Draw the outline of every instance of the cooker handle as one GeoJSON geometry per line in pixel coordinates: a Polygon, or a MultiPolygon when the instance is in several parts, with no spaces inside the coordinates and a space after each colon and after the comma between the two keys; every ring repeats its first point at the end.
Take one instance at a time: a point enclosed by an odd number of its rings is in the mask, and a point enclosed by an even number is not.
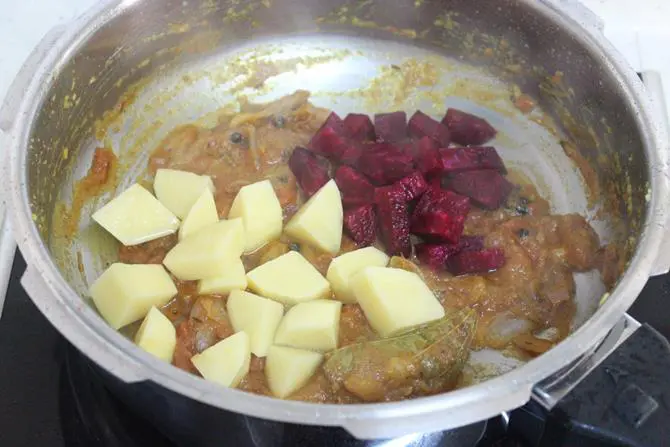
{"type": "Polygon", "coordinates": [[[527,442],[533,446],[574,445],[607,445],[639,447],[667,446],[670,438],[670,379],[670,344],[666,338],[647,324],[641,325],[627,314],[609,336],[603,341],[594,354],[581,359],[560,377],[552,382],[541,384],[534,390],[532,403],[511,413],[509,423],[509,430],[513,433],[524,433],[527,442]]]}

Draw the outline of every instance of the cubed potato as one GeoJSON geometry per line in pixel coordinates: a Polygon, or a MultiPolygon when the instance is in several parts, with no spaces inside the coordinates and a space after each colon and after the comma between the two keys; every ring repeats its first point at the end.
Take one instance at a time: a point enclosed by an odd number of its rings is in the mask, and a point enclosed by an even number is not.
{"type": "Polygon", "coordinates": [[[251,356],[249,335],[246,332],[242,331],[232,335],[199,353],[191,357],[191,362],[204,378],[208,380],[224,386],[233,388],[236,387],[249,371],[251,356]]]}
{"type": "Polygon", "coordinates": [[[285,228],[285,233],[291,238],[302,243],[308,244],[334,255],[339,252],[342,238],[343,218],[343,211],[340,193],[334,180],[331,180],[312,196],[289,221],[285,228]]]}
{"type": "Polygon", "coordinates": [[[161,265],[147,265],[114,263],[90,286],[90,293],[96,307],[101,315],[112,328],[118,329],[144,317],[152,306],[163,306],[177,294],[177,290],[170,276],[161,265]]]}
{"type": "Polygon", "coordinates": [[[174,276],[181,280],[197,280],[215,277],[239,259],[243,251],[245,242],[243,225],[241,219],[220,221],[203,229],[181,241],[169,251],[164,259],[163,263],[174,276]]]}
{"type": "Polygon", "coordinates": [[[416,325],[443,318],[445,314],[444,309],[432,292],[417,274],[400,269],[379,267],[367,267],[350,279],[351,288],[368,321],[374,330],[384,337],[416,325]]]}
{"type": "Polygon", "coordinates": [[[336,299],[345,303],[356,303],[356,299],[350,287],[350,277],[369,266],[385,267],[389,261],[389,257],[383,252],[373,247],[367,247],[346,253],[335,258],[331,262],[328,269],[326,277],[330,283],[336,299]]]}
{"type": "Polygon", "coordinates": [[[174,326],[170,320],[158,309],[155,306],[150,309],[135,336],[135,342],[139,347],[166,362],[171,362],[172,360],[176,344],[176,331],[174,326]]]}
{"type": "Polygon", "coordinates": [[[323,360],[323,355],[316,352],[288,347],[280,346],[271,346],[268,351],[265,366],[265,373],[269,388],[273,395],[279,398],[283,398],[287,397],[304,386],[315,373],[323,360]]]}
{"type": "Polygon", "coordinates": [[[290,251],[258,267],[247,273],[249,288],[255,293],[280,302],[289,305],[321,298],[326,298],[330,296],[330,286],[327,280],[321,275],[317,269],[298,252],[290,251]]]}
{"type": "Polygon", "coordinates": [[[243,263],[240,259],[236,259],[229,264],[222,267],[221,271],[216,276],[199,281],[198,290],[198,294],[227,294],[234,290],[243,290],[247,288],[247,279],[243,263]]]}
{"type": "Polygon", "coordinates": [[[196,201],[182,222],[178,234],[180,241],[188,236],[196,233],[200,230],[219,221],[217,210],[213,195],[209,189],[205,189],[201,195],[196,201]]]}
{"type": "Polygon", "coordinates": [[[213,194],[215,191],[214,184],[209,176],[199,175],[190,172],[170,169],[158,169],[154,178],[154,192],[158,200],[173,213],[180,218],[185,218],[192,207],[205,189],[209,190],[213,194]]]}
{"type": "Polygon", "coordinates": [[[281,205],[269,180],[264,180],[241,188],[234,200],[229,213],[229,218],[242,218],[245,227],[246,243],[245,252],[249,253],[254,251],[271,241],[279,238],[282,232],[283,216],[281,205]]]}
{"type": "Polygon", "coordinates": [[[272,344],[277,329],[284,313],[283,304],[254,294],[239,290],[235,290],[230,293],[227,302],[227,309],[231,323],[235,331],[245,331],[249,336],[250,340],[251,352],[258,357],[265,357],[268,349],[272,344]]]}
{"type": "Polygon", "coordinates": [[[100,225],[122,243],[127,246],[136,245],[174,233],[179,228],[179,219],[156,199],[151,193],[138,184],[134,184],[94,213],[92,217],[100,225]]]}
{"type": "Polygon", "coordinates": [[[310,302],[300,303],[289,309],[279,325],[274,340],[274,344],[318,351],[327,351],[337,348],[339,329],[339,323],[342,303],[334,300],[315,300],[310,302]]]}

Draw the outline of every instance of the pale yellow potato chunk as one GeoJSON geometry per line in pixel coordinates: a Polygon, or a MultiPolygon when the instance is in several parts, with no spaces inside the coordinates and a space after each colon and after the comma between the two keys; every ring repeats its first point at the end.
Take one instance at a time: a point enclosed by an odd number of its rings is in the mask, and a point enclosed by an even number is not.
{"type": "Polygon", "coordinates": [[[95,221],[122,243],[127,246],[136,245],[174,233],[179,228],[179,219],[164,206],[148,191],[138,184],[134,184],[115,198],[94,213],[92,217],[95,221]]]}
{"type": "Polygon", "coordinates": [[[204,189],[203,192],[193,205],[180,226],[178,235],[180,241],[190,235],[194,234],[210,225],[217,223],[219,220],[213,193],[208,189],[204,189]]]}
{"type": "Polygon", "coordinates": [[[196,202],[204,190],[209,190],[212,194],[216,190],[210,176],[198,175],[190,172],[170,169],[158,169],[154,178],[154,192],[158,200],[173,213],[180,218],[185,218],[195,202],[196,202]]]}
{"type": "Polygon", "coordinates": [[[150,309],[135,336],[135,342],[139,347],[162,360],[171,363],[176,345],[176,331],[174,326],[170,320],[158,309],[155,306],[150,309]]]}
{"type": "Polygon", "coordinates": [[[343,211],[340,193],[334,180],[331,180],[312,196],[289,221],[285,228],[285,232],[290,238],[317,248],[334,255],[340,251],[343,222],[343,211]]]}
{"type": "Polygon", "coordinates": [[[250,289],[254,292],[265,297],[290,305],[312,300],[329,297],[331,292],[329,283],[319,272],[316,268],[299,253],[294,251],[290,251],[258,267],[247,273],[248,284],[250,289]]]}
{"type": "Polygon", "coordinates": [[[337,348],[339,329],[339,323],[342,303],[334,300],[315,300],[310,302],[300,303],[289,309],[279,325],[274,340],[274,344],[318,351],[327,351],[337,348]]]}
{"type": "Polygon", "coordinates": [[[374,330],[384,337],[392,335],[397,332],[410,327],[443,318],[445,314],[444,309],[432,292],[417,274],[400,269],[379,267],[368,267],[352,277],[350,282],[352,290],[368,321],[374,330]]]}
{"type": "Polygon", "coordinates": [[[248,334],[243,331],[235,334],[217,343],[198,354],[191,357],[191,361],[195,367],[205,379],[216,383],[223,386],[233,388],[238,386],[240,382],[248,373],[251,359],[250,342],[248,334]]]}
{"type": "Polygon", "coordinates": [[[335,258],[331,262],[328,269],[326,277],[330,283],[336,299],[345,303],[356,303],[356,299],[350,287],[350,279],[353,275],[370,266],[384,267],[388,264],[389,258],[385,253],[373,247],[366,247],[346,253],[335,258]]]}
{"type": "Polygon", "coordinates": [[[203,229],[181,241],[169,251],[164,259],[163,263],[174,276],[181,280],[197,280],[215,277],[239,259],[243,251],[245,242],[244,228],[241,219],[220,221],[203,229]]]}
{"type": "Polygon", "coordinates": [[[275,301],[247,292],[239,290],[235,290],[230,293],[227,302],[227,309],[231,323],[235,331],[245,331],[249,336],[250,340],[251,352],[258,357],[265,357],[269,348],[272,344],[277,329],[284,313],[283,305],[275,301]]]}
{"type": "Polygon", "coordinates": [[[265,373],[269,388],[273,395],[279,398],[283,398],[287,397],[304,386],[314,374],[317,370],[323,359],[323,355],[316,352],[288,347],[280,346],[271,346],[268,352],[265,365],[265,373]]]}
{"type": "Polygon", "coordinates": [[[198,294],[227,294],[234,290],[243,290],[247,288],[247,280],[243,262],[239,259],[235,259],[229,264],[225,265],[217,275],[213,277],[200,280],[198,284],[198,294]]]}
{"type": "Polygon", "coordinates": [[[161,265],[150,265],[113,263],[91,286],[90,291],[91,297],[98,311],[111,327],[118,329],[144,317],[152,306],[163,306],[177,294],[177,290],[170,276],[161,265]]]}
{"type": "Polygon", "coordinates": [[[251,253],[271,241],[279,238],[282,232],[283,216],[281,205],[269,180],[259,182],[242,187],[239,191],[234,200],[229,213],[229,218],[242,218],[245,228],[246,240],[245,253],[251,253]]]}

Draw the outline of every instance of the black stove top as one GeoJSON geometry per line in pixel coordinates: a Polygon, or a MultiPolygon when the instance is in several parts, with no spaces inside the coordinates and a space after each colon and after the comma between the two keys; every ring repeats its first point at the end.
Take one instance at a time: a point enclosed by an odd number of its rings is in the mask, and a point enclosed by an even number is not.
{"type": "MultiPolygon", "coordinates": [[[[86,447],[90,446],[113,447],[153,446],[158,447],[177,447],[142,418],[135,415],[107,390],[88,360],[62,338],[39,312],[22,290],[19,280],[26,265],[18,252],[15,260],[4,310],[0,323],[0,357],[3,365],[0,369],[0,446],[86,447]]],[[[226,422],[234,433],[230,439],[240,440],[221,445],[270,445],[257,437],[259,432],[264,436],[272,439],[271,445],[284,446],[391,446],[395,447],[416,446],[429,447],[436,446],[523,446],[522,441],[505,432],[503,418],[497,418],[456,431],[431,434],[387,441],[364,442],[355,440],[342,430],[290,425],[282,425],[280,430],[275,428],[259,429],[258,423],[250,424],[248,420],[226,422]]],[[[635,317],[652,325],[666,336],[670,335],[670,320],[666,316],[664,303],[670,298],[670,275],[651,280],[631,311],[635,317]]]]}

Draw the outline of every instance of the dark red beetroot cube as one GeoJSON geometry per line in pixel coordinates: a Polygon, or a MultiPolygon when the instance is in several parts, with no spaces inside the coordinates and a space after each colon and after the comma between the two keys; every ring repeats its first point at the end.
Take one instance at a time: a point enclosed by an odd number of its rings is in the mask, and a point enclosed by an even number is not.
{"type": "Polygon", "coordinates": [[[375,199],[377,206],[378,222],[381,232],[382,238],[386,248],[386,252],[390,255],[402,255],[409,258],[411,252],[409,215],[408,204],[403,191],[392,187],[378,188],[375,192],[375,199]]]}
{"type": "Polygon", "coordinates": [[[375,114],[374,119],[374,124],[376,136],[378,141],[392,143],[403,141],[407,138],[407,117],[405,112],[400,112],[396,112],[379,114],[375,114]]]}
{"type": "Polygon", "coordinates": [[[349,113],[344,120],[344,127],[349,137],[358,141],[374,141],[376,137],[375,130],[371,120],[369,116],[365,114],[359,114],[349,113]]]}
{"type": "Polygon", "coordinates": [[[459,241],[470,206],[468,198],[459,195],[452,192],[431,187],[421,198],[411,218],[411,232],[432,241],[445,241],[455,244],[459,241]]]}
{"type": "Polygon", "coordinates": [[[341,194],[343,203],[345,207],[351,207],[374,203],[374,186],[360,173],[349,166],[343,165],[337,169],[335,176],[335,180],[341,194]]]}
{"type": "Polygon", "coordinates": [[[414,160],[418,170],[426,176],[433,176],[439,174],[443,169],[443,164],[442,157],[438,149],[437,144],[432,138],[426,136],[416,142],[414,156],[414,160]]]}
{"type": "Polygon", "coordinates": [[[476,274],[482,274],[494,271],[505,265],[505,258],[503,250],[499,248],[493,248],[491,249],[484,249],[479,251],[473,250],[462,251],[452,256],[448,257],[446,262],[447,268],[453,275],[476,274]]]}
{"type": "Polygon", "coordinates": [[[479,236],[462,236],[457,244],[430,244],[426,243],[416,245],[415,248],[417,256],[421,262],[429,266],[434,269],[445,269],[448,258],[462,251],[473,250],[477,251],[483,249],[483,237],[479,236]]]}
{"type": "Polygon", "coordinates": [[[453,174],[449,180],[449,187],[458,193],[471,198],[476,204],[486,209],[497,209],[503,204],[507,197],[514,187],[507,179],[498,172],[494,170],[480,170],[476,171],[469,171],[453,174]]]}
{"type": "Polygon", "coordinates": [[[440,147],[447,148],[451,140],[449,129],[444,125],[431,117],[420,111],[417,111],[410,119],[408,123],[408,131],[410,136],[418,139],[424,137],[428,137],[434,140],[440,147]]]}
{"type": "Polygon", "coordinates": [[[441,159],[444,172],[449,173],[459,172],[472,170],[493,169],[503,173],[507,172],[503,162],[494,147],[461,147],[463,148],[445,149],[440,150],[441,159]]]}
{"type": "Polygon", "coordinates": [[[315,133],[310,141],[309,146],[313,151],[322,155],[334,161],[349,164],[354,164],[357,160],[360,154],[360,149],[359,145],[349,139],[346,133],[343,122],[336,113],[332,112],[329,116],[320,129],[315,133]]]}
{"type": "Polygon", "coordinates": [[[288,162],[289,167],[296,178],[298,184],[308,198],[311,196],[331,179],[328,173],[329,165],[328,161],[312,152],[302,147],[296,147],[293,152],[288,162]]]}
{"type": "Polygon", "coordinates": [[[395,146],[387,143],[377,143],[367,146],[362,152],[357,165],[360,171],[373,181],[375,185],[387,185],[411,174],[414,170],[413,158],[395,146]]]}
{"type": "Polygon", "coordinates": [[[344,211],[344,228],[358,246],[368,246],[374,243],[376,239],[376,213],[373,205],[364,205],[344,211]]]}
{"type": "Polygon", "coordinates": [[[452,141],[462,145],[482,145],[494,138],[497,132],[486,120],[476,116],[457,109],[449,108],[441,123],[448,127],[450,131],[452,141]]]}
{"type": "Polygon", "coordinates": [[[419,197],[428,189],[428,185],[420,172],[417,171],[399,180],[391,186],[395,188],[399,188],[405,193],[405,199],[409,202],[419,197]]]}

